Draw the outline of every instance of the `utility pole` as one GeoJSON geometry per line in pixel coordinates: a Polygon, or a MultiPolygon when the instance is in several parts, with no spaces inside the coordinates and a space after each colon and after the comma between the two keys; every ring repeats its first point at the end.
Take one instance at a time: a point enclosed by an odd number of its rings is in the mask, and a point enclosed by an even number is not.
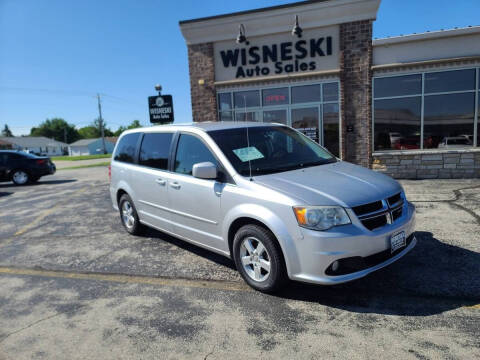
{"type": "Polygon", "coordinates": [[[103,152],[104,154],[108,153],[106,151],[105,141],[104,132],[103,120],[101,110],[101,103],[100,94],[97,93],[98,106],[99,114],[99,122],[101,134],[102,142],[102,146],[103,152]]]}

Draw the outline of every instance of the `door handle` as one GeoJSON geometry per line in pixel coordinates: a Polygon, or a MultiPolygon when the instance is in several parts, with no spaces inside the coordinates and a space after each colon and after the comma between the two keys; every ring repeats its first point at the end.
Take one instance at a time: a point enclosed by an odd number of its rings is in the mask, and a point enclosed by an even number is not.
{"type": "Polygon", "coordinates": [[[154,181],[160,185],[162,185],[162,186],[166,184],[166,180],[165,180],[158,178],[154,181]]]}
{"type": "Polygon", "coordinates": [[[170,184],[171,187],[175,189],[180,189],[181,185],[177,182],[174,182],[170,184]]]}

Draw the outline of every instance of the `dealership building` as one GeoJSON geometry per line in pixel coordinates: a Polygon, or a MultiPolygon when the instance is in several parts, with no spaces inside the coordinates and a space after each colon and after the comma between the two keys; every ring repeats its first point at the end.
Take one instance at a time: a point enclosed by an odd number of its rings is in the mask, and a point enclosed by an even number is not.
{"type": "Polygon", "coordinates": [[[324,146],[339,158],[377,170],[398,178],[464,178],[480,177],[479,85],[480,81],[480,26],[436,31],[379,39],[372,39],[372,29],[381,0],[322,0],[301,2],[179,22],[188,50],[193,121],[251,121],[283,123],[296,128],[324,146]]]}

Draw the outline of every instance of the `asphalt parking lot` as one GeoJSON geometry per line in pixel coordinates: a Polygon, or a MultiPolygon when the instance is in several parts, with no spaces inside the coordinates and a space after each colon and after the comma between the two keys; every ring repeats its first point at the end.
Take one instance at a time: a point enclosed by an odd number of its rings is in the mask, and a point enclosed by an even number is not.
{"type": "Polygon", "coordinates": [[[303,359],[326,358],[472,359],[480,357],[480,180],[402,181],[408,196],[417,206],[417,247],[400,261],[359,281],[334,287],[321,287],[292,283],[282,293],[272,296],[253,291],[245,285],[229,260],[153,230],[141,237],[132,237],[122,229],[117,213],[112,210],[109,197],[107,167],[57,171],[56,175],[43,178],[35,185],[16,187],[9,183],[0,183],[0,359],[98,359],[152,359],[299,358],[303,359]]]}

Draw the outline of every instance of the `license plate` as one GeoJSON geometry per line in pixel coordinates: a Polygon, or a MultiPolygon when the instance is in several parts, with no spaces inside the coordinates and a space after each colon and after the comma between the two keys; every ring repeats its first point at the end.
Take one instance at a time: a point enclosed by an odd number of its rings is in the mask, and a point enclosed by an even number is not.
{"type": "Polygon", "coordinates": [[[390,240],[391,246],[391,251],[392,253],[406,245],[406,239],[405,232],[403,231],[400,232],[392,235],[390,240]]]}

